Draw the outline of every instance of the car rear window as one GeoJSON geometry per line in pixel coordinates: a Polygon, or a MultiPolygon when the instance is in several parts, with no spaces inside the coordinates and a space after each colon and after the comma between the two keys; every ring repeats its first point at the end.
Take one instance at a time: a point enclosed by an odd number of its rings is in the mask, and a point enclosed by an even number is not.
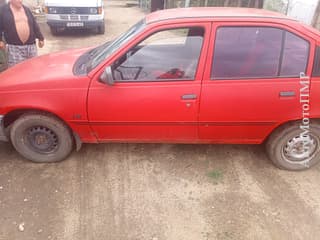
{"type": "Polygon", "coordinates": [[[299,77],[301,72],[305,72],[307,65],[309,53],[309,42],[291,33],[281,29],[269,27],[221,27],[217,29],[211,79],[218,79],[251,78],[265,78],[288,77],[299,77]]]}

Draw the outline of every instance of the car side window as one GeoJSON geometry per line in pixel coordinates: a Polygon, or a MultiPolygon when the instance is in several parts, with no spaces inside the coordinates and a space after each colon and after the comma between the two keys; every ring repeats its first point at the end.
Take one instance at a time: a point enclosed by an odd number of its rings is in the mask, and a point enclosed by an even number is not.
{"type": "Polygon", "coordinates": [[[269,27],[222,27],[217,30],[216,37],[211,79],[256,78],[298,77],[300,73],[306,71],[309,53],[309,43],[305,40],[291,33],[281,29],[269,27]]]}
{"type": "Polygon", "coordinates": [[[179,28],[160,31],[151,35],[134,47],[130,49],[127,53],[120,57],[112,66],[112,73],[115,81],[157,81],[180,80],[193,80],[195,77],[204,36],[204,29],[200,27],[193,27],[189,28],[179,28]]]}
{"type": "Polygon", "coordinates": [[[305,40],[289,32],[285,32],[285,40],[283,53],[283,57],[281,69],[280,76],[298,76],[296,75],[300,73],[306,71],[309,54],[309,43],[305,40]]]}

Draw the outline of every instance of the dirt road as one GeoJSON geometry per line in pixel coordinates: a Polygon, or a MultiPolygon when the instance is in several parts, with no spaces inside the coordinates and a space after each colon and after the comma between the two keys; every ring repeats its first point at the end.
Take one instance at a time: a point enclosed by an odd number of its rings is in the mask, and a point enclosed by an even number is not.
{"type": "MultiPolygon", "coordinates": [[[[318,240],[320,235],[320,165],[306,172],[289,172],[276,169],[266,157],[262,146],[137,144],[117,144],[85,145],[80,152],[74,152],[68,160],[55,164],[34,164],[26,161],[16,153],[10,144],[0,143],[0,240],[43,240],[47,239],[66,240],[212,240],[270,239],[281,240],[289,239],[318,240]]],[[[125,8],[122,1],[108,1],[106,6],[107,16],[105,37],[86,32],[66,33],[54,38],[45,24],[40,24],[47,38],[46,48],[40,54],[75,47],[83,47],[101,43],[115,36],[145,15],[138,8],[125,8]]]]}

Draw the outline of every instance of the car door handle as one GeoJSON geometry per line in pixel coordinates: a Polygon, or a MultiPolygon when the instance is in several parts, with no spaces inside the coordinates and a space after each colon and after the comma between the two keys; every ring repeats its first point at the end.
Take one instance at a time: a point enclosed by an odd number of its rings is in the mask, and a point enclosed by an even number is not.
{"type": "Polygon", "coordinates": [[[181,98],[183,100],[193,100],[197,99],[197,95],[195,94],[184,94],[186,95],[182,95],[181,98]]]}
{"type": "Polygon", "coordinates": [[[293,97],[297,94],[293,91],[281,91],[279,94],[280,97],[293,97]]]}

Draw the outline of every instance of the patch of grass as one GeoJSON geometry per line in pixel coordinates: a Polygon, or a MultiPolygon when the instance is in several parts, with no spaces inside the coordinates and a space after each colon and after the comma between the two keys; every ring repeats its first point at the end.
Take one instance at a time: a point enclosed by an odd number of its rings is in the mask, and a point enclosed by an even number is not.
{"type": "Polygon", "coordinates": [[[213,170],[211,171],[206,175],[213,180],[215,184],[219,184],[217,183],[223,179],[223,172],[220,170],[213,170]]]}
{"type": "Polygon", "coordinates": [[[236,234],[234,234],[231,232],[222,232],[217,234],[217,239],[222,240],[226,240],[237,239],[235,235],[236,234]]]}

